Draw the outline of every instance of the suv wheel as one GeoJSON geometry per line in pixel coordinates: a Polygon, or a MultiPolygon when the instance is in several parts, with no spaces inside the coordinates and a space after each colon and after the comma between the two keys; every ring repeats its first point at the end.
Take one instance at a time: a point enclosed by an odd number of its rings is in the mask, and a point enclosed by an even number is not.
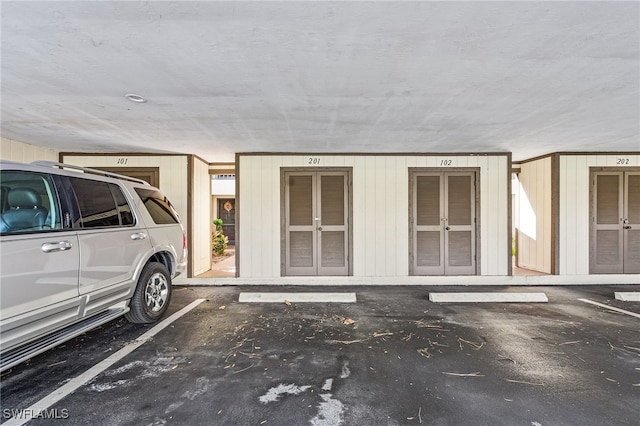
{"type": "Polygon", "coordinates": [[[137,323],[151,323],[156,321],[164,314],[168,307],[171,297],[171,290],[172,286],[169,272],[165,266],[160,263],[154,262],[146,265],[143,270],[140,277],[135,291],[130,303],[130,310],[125,316],[130,322],[137,323]]]}

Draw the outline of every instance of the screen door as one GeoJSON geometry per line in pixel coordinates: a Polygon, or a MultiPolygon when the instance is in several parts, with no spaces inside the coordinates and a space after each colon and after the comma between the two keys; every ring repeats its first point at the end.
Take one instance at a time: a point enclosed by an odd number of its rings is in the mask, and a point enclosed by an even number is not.
{"type": "Polygon", "coordinates": [[[411,176],[412,199],[411,214],[412,263],[411,267],[413,275],[476,275],[476,231],[475,208],[476,203],[475,182],[475,172],[413,172],[411,176]]]}
{"type": "Polygon", "coordinates": [[[349,209],[348,172],[338,172],[318,171],[316,172],[288,172],[284,173],[285,185],[285,275],[349,275],[348,258],[349,246],[348,213],[349,209]]]}
{"type": "Polygon", "coordinates": [[[640,171],[608,171],[606,172],[593,172],[592,177],[591,240],[590,273],[640,273],[640,171]]]}

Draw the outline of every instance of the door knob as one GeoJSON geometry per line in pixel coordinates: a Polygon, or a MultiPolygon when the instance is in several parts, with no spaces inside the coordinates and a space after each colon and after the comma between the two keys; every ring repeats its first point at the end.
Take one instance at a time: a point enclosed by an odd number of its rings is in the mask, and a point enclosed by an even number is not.
{"type": "Polygon", "coordinates": [[[623,228],[629,230],[627,229],[632,229],[632,227],[627,225],[628,226],[624,226],[623,228]]]}
{"type": "Polygon", "coordinates": [[[444,229],[448,231],[450,230],[450,227],[448,226],[444,229]]]}

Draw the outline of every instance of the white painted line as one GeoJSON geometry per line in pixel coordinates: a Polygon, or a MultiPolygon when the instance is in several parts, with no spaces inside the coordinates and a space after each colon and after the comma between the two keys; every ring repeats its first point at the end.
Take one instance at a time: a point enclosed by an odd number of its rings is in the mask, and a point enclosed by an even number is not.
{"type": "Polygon", "coordinates": [[[517,302],[530,303],[549,302],[545,293],[538,292],[520,293],[492,292],[454,292],[452,293],[429,293],[429,300],[438,303],[468,303],[487,302],[510,303],[517,302]]]}
{"type": "Polygon", "coordinates": [[[286,301],[293,303],[356,303],[356,293],[333,293],[303,292],[246,292],[239,294],[239,303],[283,303],[286,301]]]}
{"type": "Polygon", "coordinates": [[[640,292],[615,292],[615,299],[623,301],[631,301],[640,302],[640,292]]]}
{"type": "Polygon", "coordinates": [[[632,312],[622,309],[614,307],[604,304],[586,299],[579,299],[578,300],[601,307],[617,312],[621,313],[635,317],[640,318],[640,314],[632,312]]]}
{"type": "Polygon", "coordinates": [[[165,319],[134,341],[130,343],[104,360],[92,367],[82,374],[72,379],[64,385],[55,390],[51,393],[21,412],[26,415],[22,418],[13,417],[3,424],[3,426],[12,426],[23,425],[39,413],[43,412],[85,384],[146,342],[176,320],[196,307],[206,299],[196,299],[195,301],[165,319]]]}

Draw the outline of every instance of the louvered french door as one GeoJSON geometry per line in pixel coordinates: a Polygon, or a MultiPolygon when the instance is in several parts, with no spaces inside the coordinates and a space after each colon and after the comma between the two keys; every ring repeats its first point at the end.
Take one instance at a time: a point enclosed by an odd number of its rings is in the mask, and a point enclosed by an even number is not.
{"type": "Polygon", "coordinates": [[[410,216],[411,220],[411,275],[473,275],[477,273],[476,264],[476,172],[423,172],[413,171],[410,177],[411,181],[412,201],[410,216]]]}
{"type": "Polygon", "coordinates": [[[348,172],[340,171],[326,171],[308,172],[285,172],[285,209],[285,263],[284,274],[288,276],[299,275],[349,275],[348,257],[349,249],[349,222],[348,218],[349,196],[348,172]]]}
{"type": "Polygon", "coordinates": [[[591,228],[590,273],[640,273],[640,171],[601,171],[592,173],[591,186],[591,228]]]}

